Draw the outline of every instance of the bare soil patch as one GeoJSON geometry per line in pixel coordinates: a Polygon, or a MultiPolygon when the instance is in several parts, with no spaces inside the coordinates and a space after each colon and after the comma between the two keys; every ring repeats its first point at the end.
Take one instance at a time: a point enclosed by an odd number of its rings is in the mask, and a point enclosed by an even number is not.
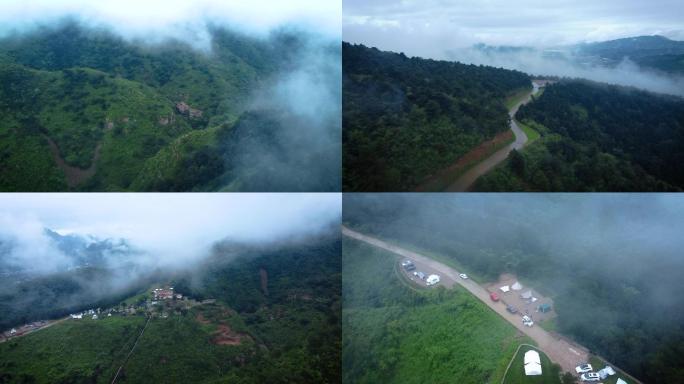
{"type": "Polygon", "coordinates": [[[57,165],[64,173],[67,180],[67,185],[71,188],[75,187],[82,183],[94,175],[96,171],[96,164],[100,156],[101,143],[95,148],[94,155],[89,168],[83,169],[71,166],[66,163],[62,157],[58,146],[52,139],[45,135],[46,140],[47,140],[53,157],[57,165]]]}
{"type": "Polygon", "coordinates": [[[470,167],[489,157],[490,155],[515,139],[513,132],[511,130],[507,130],[498,134],[493,138],[482,143],[461,157],[454,163],[448,167],[439,171],[434,175],[428,177],[425,181],[415,188],[415,192],[424,192],[442,190],[454,181],[470,167]]]}

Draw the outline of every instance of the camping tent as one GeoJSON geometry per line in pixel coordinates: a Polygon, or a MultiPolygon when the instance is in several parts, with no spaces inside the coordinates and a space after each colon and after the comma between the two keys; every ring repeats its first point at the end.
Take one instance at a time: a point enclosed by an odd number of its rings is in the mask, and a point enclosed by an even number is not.
{"type": "Polygon", "coordinates": [[[615,374],[616,373],[611,366],[607,366],[599,371],[598,372],[599,376],[601,379],[605,379],[607,377],[615,374]]]}
{"type": "Polygon", "coordinates": [[[626,382],[620,378],[618,378],[616,382],[616,384],[627,384],[627,382],[626,382]]]}
{"type": "Polygon", "coordinates": [[[521,294],[521,298],[526,299],[530,299],[532,296],[532,292],[529,290],[521,294]]]}
{"type": "Polygon", "coordinates": [[[530,350],[525,353],[524,358],[524,367],[526,376],[537,375],[542,375],[542,369],[538,352],[534,350],[530,350]]]}
{"type": "Polygon", "coordinates": [[[503,292],[505,293],[510,291],[510,287],[507,285],[500,287],[499,289],[503,292]]]}
{"type": "Polygon", "coordinates": [[[511,287],[512,289],[518,291],[516,290],[521,290],[523,287],[520,283],[516,281],[511,287]]]}
{"type": "Polygon", "coordinates": [[[549,312],[551,309],[551,308],[550,304],[546,303],[545,303],[538,306],[538,310],[543,313],[549,312]]]}

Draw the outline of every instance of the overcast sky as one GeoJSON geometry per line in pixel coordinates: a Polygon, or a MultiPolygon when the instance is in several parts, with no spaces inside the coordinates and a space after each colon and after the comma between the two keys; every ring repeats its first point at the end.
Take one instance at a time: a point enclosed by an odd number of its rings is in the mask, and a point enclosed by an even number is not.
{"type": "Polygon", "coordinates": [[[343,12],[343,39],[350,42],[361,43],[387,50],[400,51],[417,56],[424,52],[436,52],[427,47],[439,46],[445,50],[473,45],[480,42],[492,45],[517,45],[552,46],[587,41],[599,41],[631,36],[661,34],[677,40],[684,40],[684,0],[520,0],[514,1],[492,0],[404,0],[400,1],[382,0],[345,0],[343,12]]]}
{"type": "Polygon", "coordinates": [[[284,240],[294,236],[313,234],[331,224],[339,222],[341,214],[341,194],[265,194],[221,193],[209,194],[195,193],[173,194],[100,194],[96,193],[76,194],[0,194],[0,234],[14,237],[29,250],[38,253],[34,256],[45,262],[51,253],[42,233],[43,228],[53,229],[63,234],[75,233],[103,238],[125,238],[137,246],[159,258],[159,264],[198,259],[217,241],[225,239],[253,242],[284,240]]]}
{"type": "Polygon", "coordinates": [[[132,0],[105,1],[101,0],[0,0],[0,33],[16,29],[22,30],[38,23],[46,23],[65,16],[75,16],[92,25],[105,25],[114,28],[126,36],[148,38],[162,35],[188,39],[202,39],[205,22],[228,24],[238,29],[263,35],[272,29],[287,25],[294,25],[338,40],[341,33],[341,0],[292,0],[284,1],[262,0],[132,0]]]}

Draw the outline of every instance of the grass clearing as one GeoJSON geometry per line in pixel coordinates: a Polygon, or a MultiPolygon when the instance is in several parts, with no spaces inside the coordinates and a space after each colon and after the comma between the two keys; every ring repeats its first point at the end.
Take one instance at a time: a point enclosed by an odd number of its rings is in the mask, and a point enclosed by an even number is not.
{"type": "Polygon", "coordinates": [[[528,139],[528,145],[535,141],[537,139],[541,136],[539,132],[538,132],[529,125],[528,125],[517,120],[516,121],[516,122],[523,131],[527,137],[528,139]]]}
{"type": "Polygon", "coordinates": [[[527,88],[523,88],[516,91],[511,94],[504,100],[504,104],[508,110],[512,109],[515,105],[525,99],[531,91],[532,87],[527,88]]]}
{"type": "Polygon", "coordinates": [[[462,288],[419,290],[408,286],[396,276],[396,255],[350,239],[344,241],[343,256],[343,383],[369,383],[382,382],[391,383],[458,382],[499,383],[514,351],[520,343],[529,342],[528,338],[520,335],[515,328],[462,288]]]}

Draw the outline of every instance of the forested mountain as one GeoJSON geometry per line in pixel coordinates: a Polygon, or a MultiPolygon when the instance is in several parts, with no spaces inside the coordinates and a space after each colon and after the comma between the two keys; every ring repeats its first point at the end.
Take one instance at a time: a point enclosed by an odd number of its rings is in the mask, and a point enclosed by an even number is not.
{"type": "MultiPolygon", "coordinates": [[[[627,58],[647,67],[655,67],[660,60],[659,58],[665,56],[671,56],[684,55],[684,42],[671,40],[663,36],[653,35],[655,36],[639,36],[606,41],[600,42],[581,44],[574,46],[574,53],[580,57],[594,57],[603,60],[604,64],[614,65],[627,58]]],[[[673,70],[679,71],[684,70],[684,67],[674,67],[673,70]]]]}
{"type": "Polygon", "coordinates": [[[684,161],[684,102],[681,98],[658,95],[632,89],[583,81],[563,81],[548,87],[539,99],[520,108],[515,118],[539,130],[543,137],[519,153],[512,153],[506,166],[479,179],[475,189],[502,191],[518,190],[541,191],[677,191],[684,188],[684,172],[681,165],[684,161]]]}
{"type": "MultiPolygon", "coordinates": [[[[218,27],[209,27],[210,47],[195,47],[179,41],[152,43],[127,41],[107,31],[80,26],[76,21],[65,21],[57,25],[3,38],[0,45],[0,189],[30,191],[77,190],[260,190],[339,190],[339,172],[330,174],[329,169],[339,166],[339,150],[331,149],[328,137],[337,137],[340,128],[335,119],[311,122],[294,112],[284,103],[277,104],[272,88],[288,74],[299,69],[311,57],[339,57],[339,48],[328,46],[313,48],[306,35],[295,32],[275,31],[267,38],[255,38],[218,27]],[[302,135],[311,139],[292,138],[301,128],[317,124],[318,136],[302,135]],[[311,174],[301,169],[313,157],[324,171],[311,165],[311,174]],[[281,176],[288,170],[300,170],[291,180],[281,176]],[[259,92],[270,96],[271,104],[263,103],[259,92]],[[241,126],[241,134],[232,133],[234,126],[241,126]]],[[[322,84],[340,78],[332,68],[319,71],[322,84]]]]}
{"type": "Polygon", "coordinates": [[[352,228],[411,249],[417,249],[453,262],[470,275],[479,277],[481,282],[496,281],[500,273],[514,273],[526,284],[551,297],[558,315],[556,330],[575,339],[588,348],[645,382],[679,382],[683,366],[681,357],[684,340],[684,300],[674,293],[684,288],[680,275],[684,264],[681,255],[682,202],[675,195],[662,195],[652,198],[629,194],[580,196],[572,194],[517,194],[495,195],[462,194],[455,196],[448,194],[386,194],[381,197],[362,194],[346,194],[344,198],[344,222],[352,228]]]}
{"type": "Polygon", "coordinates": [[[343,188],[349,191],[394,191],[411,189],[428,176],[450,164],[481,143],[508,129],[509,120],[504,102],[505,97],[517,90],[530,87],[530,78],[521,72],[450,62],[407,57],[402,53],[383,52],[374,48],[343,43],[343,188]]]}
{"type": "MultiPolygon", "coordinates": [[[[223,242],[213,248],[212,255],[197,266],[178,272],[164,272],[129,286],[128,295],[106,296],[100,301],[83,301],[63,310],[78,311],[88,308],[103,308],[137,306],[135,313],[120,313],[97,320],[69,320],[31,334],[0,343],[0,382],[36,382],[109,383],[145,324],[145,317],[152,317],[133,354],[127,360],[117,382],[128,383],[164,382],[171,383],[204,383],[227,382],[250,383],[340,383],[341,293],[341,242],[339,232],[288,242],[257,246],[223,242]],[[187,299],[151,305],[150,287],[167,282],[187,299]]],[[[15,304],[24,295],[39,291],[57,300],[73,295],[78,288],[75,275],[32,280],[32,290],[15,292],[19,299],[7,302],[6,295],[0,303],[4,305],[15,304]]],[[[27,311],[25,321],[36,320],[39,313],[27,311]]],[[[95,287],[103,280],[98,276],[90,276],[95,287]]],[[[50,306],[49,302],[33,302],[34,306],[50,306]]]]}

